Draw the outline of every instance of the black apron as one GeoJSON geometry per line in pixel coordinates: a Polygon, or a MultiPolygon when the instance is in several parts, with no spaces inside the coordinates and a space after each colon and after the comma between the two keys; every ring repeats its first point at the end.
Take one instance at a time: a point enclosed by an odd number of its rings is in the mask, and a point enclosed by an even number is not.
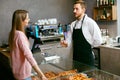
{"type": "Polygon", "coordinates": [[[75,29],[76,25],[76,23],[73,29],[73,33],[72,37],[73,41],[73,60],[80,61],[78,62],[84,63],[88,65],[92,65],[93,67],[94,63],[94,60],[92,52],[92,50],[91,46],[85,38],[82,32],[82,26],[85,16],[84,14],[84,16],[81,23],[81,28],[79,29],[75,29]]]}

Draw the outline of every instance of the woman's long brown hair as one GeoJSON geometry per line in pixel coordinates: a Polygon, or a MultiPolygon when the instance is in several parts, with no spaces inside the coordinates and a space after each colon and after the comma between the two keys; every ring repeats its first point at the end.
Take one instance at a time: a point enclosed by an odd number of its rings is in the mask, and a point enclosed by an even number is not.
{"type": "Polygon", "coordinates": [[[23,27],[22,23],[26,18],[28,11],[24,10],[17,10],[13,13],[12,22],[12,26],[9,36],[8,44],[9,43],[10,50],[12,50],[14,46],[14,42],[15,32],[17,30],[21,31],[25,33],[24,26],[23,27]]]}

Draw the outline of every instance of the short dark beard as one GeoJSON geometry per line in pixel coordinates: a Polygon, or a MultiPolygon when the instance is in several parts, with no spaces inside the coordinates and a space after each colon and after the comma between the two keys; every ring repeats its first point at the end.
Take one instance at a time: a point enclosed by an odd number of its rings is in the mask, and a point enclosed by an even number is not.
{"type": "Polygon", "coordinates": [[[78,17],[75,18],[78,20],[79,20],[86,14],[83,14],[78,17]]]}

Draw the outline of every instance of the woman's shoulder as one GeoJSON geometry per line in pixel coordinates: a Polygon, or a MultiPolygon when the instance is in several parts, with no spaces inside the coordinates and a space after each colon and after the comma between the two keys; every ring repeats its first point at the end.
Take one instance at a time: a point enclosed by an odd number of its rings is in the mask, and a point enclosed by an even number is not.
{"type": "Polygon", "coordinates": [[[19,35],[23,35],[24,33],[21,31],[17,30],[16,29],[15,34],[19,35]]]}
{"type": "Polygon", "coordinates": [[[24,37],[25,35],[22,31],[16,30],[15,33],[16,38],[19,37],[24,37]]]}

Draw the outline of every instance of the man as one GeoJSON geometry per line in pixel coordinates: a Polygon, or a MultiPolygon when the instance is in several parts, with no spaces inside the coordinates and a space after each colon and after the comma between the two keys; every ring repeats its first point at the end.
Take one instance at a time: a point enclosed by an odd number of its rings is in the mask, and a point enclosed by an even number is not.
{"type": "Polygon", "coordinates": [[[71,23],[71,30],[69,35],[67,39],[63,41],[61,41],[61,45],[66,47],[70,45],[70,43],[72,43],[73,51],[73,60],[74,60],[90,65],[94,65],[94,59],[93,55],[92,50],[93,47],[97,47],[97,46],[101,45],[102,41],[101,34],[100,30],[96,22],[85,14],[86,9],[86,5],[84,1],[80,0],[79,0],[75,2],[74,5],[74,12],[73,10],[76,20],[71,23]]]}

